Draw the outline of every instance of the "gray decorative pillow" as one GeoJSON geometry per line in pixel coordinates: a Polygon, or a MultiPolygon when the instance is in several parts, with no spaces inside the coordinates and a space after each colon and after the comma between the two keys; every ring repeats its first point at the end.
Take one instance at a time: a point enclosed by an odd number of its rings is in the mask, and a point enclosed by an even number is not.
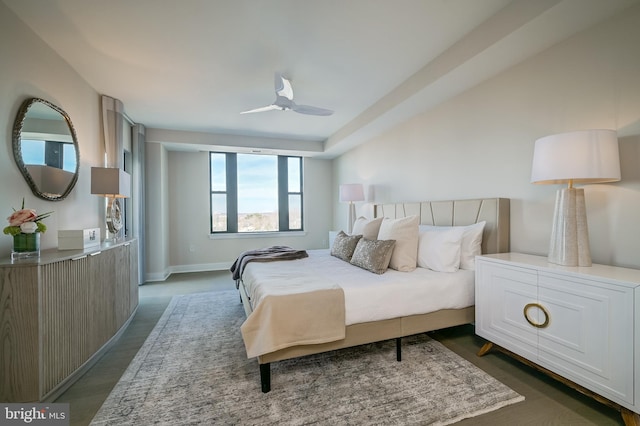
{"type": "Polygon", "coordinates": [[[383,274],[388,268],[395,244],[395,240],[370,240],[363,238],[357,244],[350,263],[354,265],[370,271],[377,274],[383,274]]]}
{"type": "Polygon", "coordinates": [[[358,242],[362,237],[362,235],[348,235],[341,230],[336,236],[330,252],[331,255],[348,262],[351,260],[353,254],[355,249],[358,242]]]}

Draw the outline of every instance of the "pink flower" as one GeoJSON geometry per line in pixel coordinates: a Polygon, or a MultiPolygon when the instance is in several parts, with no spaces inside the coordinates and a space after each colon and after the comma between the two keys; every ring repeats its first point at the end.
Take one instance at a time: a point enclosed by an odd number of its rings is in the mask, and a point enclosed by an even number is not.
{"type": "Polygon", "coordinates": [[[19,226],[23,223],[28,222],[32,222],[36,219],[37,215],[35,210],[31,209],[23,209],[14,212],[11,216],[6,219],[9,221],[10,226],[19,226]]]}

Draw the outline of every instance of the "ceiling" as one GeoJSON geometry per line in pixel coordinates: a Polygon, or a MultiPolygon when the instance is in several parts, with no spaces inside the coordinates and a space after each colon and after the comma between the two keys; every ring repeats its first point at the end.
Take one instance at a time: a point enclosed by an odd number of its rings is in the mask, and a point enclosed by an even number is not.
{"type": "Polygon", "coordinates": [[[154,129],[247,137],[256,147],[269,148],[270,141],[283,140],[310,146],[308,155],[333,157],[403,121],[459,93],[566,38],[640,1],[638,0],[296,0],[1,0],[100,93],[121,99],[131,120],[154,129]],[[289,110],[240,115],[242,111],[270,104],[275,100],[273,72],[283,72],[292,82],[296,102],[332,109],[335,113],[329,117],[307,116],[289,110]]]}

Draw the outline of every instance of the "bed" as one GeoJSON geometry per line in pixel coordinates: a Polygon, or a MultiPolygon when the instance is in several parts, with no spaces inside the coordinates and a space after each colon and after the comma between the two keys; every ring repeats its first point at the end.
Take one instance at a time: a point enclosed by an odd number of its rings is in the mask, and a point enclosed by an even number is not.
{"type": "MultiPolygon", "coordinates": [[[[332,256],[329,250],[309,250],[306,258],[279,262],[252,262],[247,264],[237,285],[247,317],[242,329],[248,358],[256,357],[260,367],[261,387],[263,392],[269,392],[271,385],[270,363],[298,357],[391,339],[396,339],[397,361],[401,360],[401,337],[474,322],[474,270],[461,269],[453,273],[439,272],[420,267],[408,273],[390,269],[379,276],[332,256]],[[428,297],[434,287],[446,288],[446,297],[428,297]],[[429,283],[429,288],[423,288],[422,282],[429,283]]],[[[509,252],[509,200],[504,198],[487,198],[483,199],[383,204],[374,205],[374,218],[401,221],[405,219],[417,220],[422,230],[430,227],[462,227],[483,222],[481,249],[483,254],[509,252]]]]}

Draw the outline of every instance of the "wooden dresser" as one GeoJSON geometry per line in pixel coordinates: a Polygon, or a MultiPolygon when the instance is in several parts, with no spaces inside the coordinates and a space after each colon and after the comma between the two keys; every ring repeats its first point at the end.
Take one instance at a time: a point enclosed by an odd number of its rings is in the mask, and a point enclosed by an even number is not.
{"type": "Polygon", "coordinates": [[[640,270],[595,264],[591,267],[565,267],[548,263],[545,257],[513,253],[479,256],[476,261],[476,333],[489,341],[481,350],[479,355],[486,353],[494,344],[511,355],[594,398],[620,410],[626,425],[640,425],[640,320],[640,270]]]}
{"type": "Polygon", "coordinates": [[[0,402],[28,402],[53,400],[86,371],[107,350],[129,323],[138,306],[137,240],[126,240],[118,243],[104,243],[100,246],[85,250],[43,250],[38,260],[18,261],[11,263],[9,259],[0,261],[0,402]]]}

